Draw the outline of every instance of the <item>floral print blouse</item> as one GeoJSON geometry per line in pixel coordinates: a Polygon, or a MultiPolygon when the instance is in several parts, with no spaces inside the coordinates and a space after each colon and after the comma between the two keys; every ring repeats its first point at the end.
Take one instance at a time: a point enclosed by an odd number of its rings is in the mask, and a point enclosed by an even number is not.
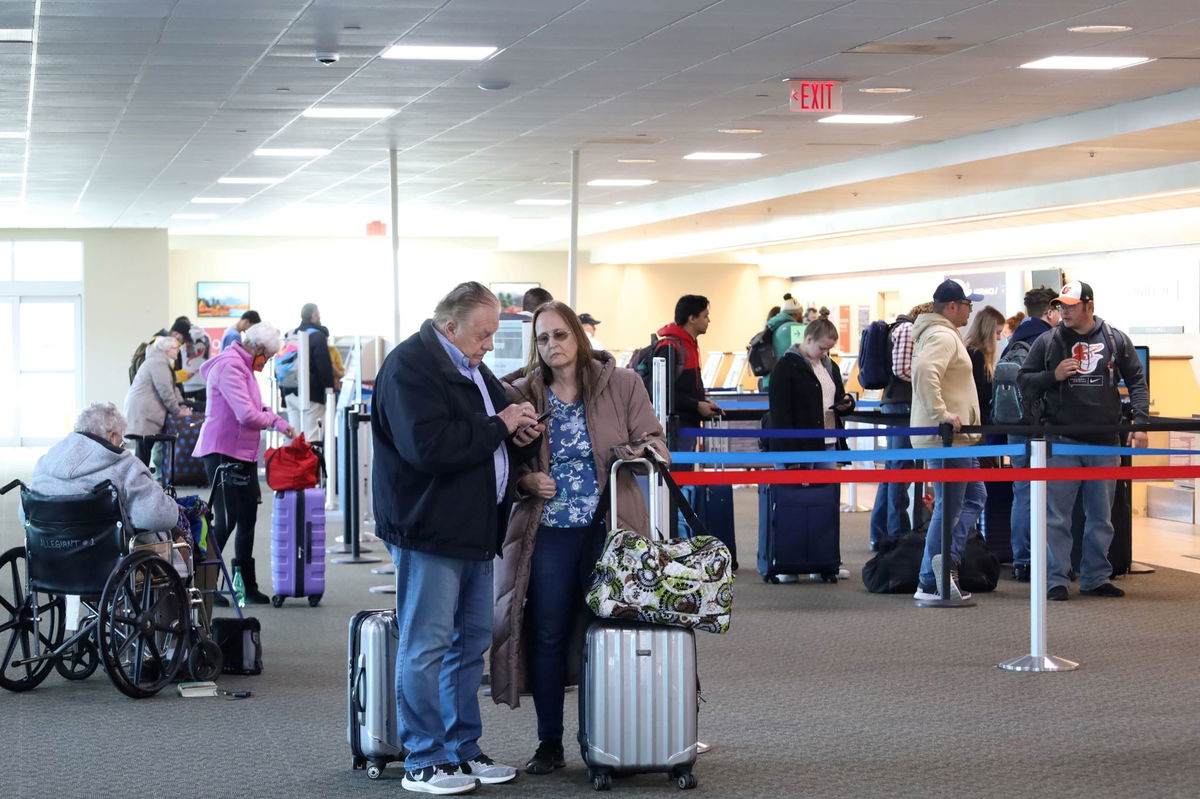
{"type": "Polygon", "coordinates": [[[576,528],[589,526],[593,521],[599,501],[599,490],[591,441],[587,428],[583,402],[564,403],[548,387],[547,391],[551,415],[548,421],[550,441],[550,476],[554,479],[557,489],[555,496],[544,504],[541,522],[543,526],[561,528],[576,528]]]}

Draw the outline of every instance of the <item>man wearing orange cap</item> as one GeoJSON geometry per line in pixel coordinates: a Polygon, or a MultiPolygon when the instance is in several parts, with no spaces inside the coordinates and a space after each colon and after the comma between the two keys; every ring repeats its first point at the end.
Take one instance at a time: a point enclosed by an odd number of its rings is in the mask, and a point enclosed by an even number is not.
{"type": "MultiPolygon", "coordinates": [[[[1018,374],[1018,385],[1036,409],[1040,401],[1042,421],[1048,425],[1119,425],[1126,416],[1116,384],[1123,379],[1128,389],[1133,422],[1141,423],[1149,420],[1149,397],[1142,366],[1128,337],[1095,315],[1093,288],[1080,280],[1066,284],[1052,304],[1061,312],[1061,323],[1036,339],[1018,374]]],[[[1115,490],[1114,480],[1048,481],[1047,488],[1048,600],[1067,601],[1070,566],[1072,513],[1077,494],[1082,490],[1085,519],[1083,547],[1079,578],[1081,595],[1119,599],[1125,592],[1111,583],[1112,568],[1107,556],[1114,533],[1110,518],[1115,490]]],[[[1050,455],[1049,467],[1117,467],[1118,455],[1050,455]]],[[[1116,432],[1051,436],[1057,442],[1113,446],[1121,442],[1116,432]]],[[[1147,433],[1139,432],[1126,436],[1127,446],[1146,447],[1147,433]]]]}

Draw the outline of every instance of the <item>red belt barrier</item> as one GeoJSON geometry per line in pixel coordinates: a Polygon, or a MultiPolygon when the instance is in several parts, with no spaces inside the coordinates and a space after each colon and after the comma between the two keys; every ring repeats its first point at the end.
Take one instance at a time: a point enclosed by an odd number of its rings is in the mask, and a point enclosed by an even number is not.
{"type": "Polygon", "coordinates": [[[989,482],[1135,479],[1144,480],[1168,480],[1200,477],[1200,466],[1128,466],[1114,467],[991,468],[865,470],[861,469],[833,470],[828,469],[688,471],[671,472],[678,485],[788,484],[952,482],[989,482]]]}

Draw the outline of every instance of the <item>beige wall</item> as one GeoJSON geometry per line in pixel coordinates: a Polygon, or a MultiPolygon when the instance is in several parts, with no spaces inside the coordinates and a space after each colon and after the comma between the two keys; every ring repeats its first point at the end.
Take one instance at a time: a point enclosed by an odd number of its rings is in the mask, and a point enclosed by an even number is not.
{"type": "MultiPolygon", "coordinates": [[[[171,237],[170,306],[195,309],[197,281],[249,281],[251,306],[266,320],[286,330],[297,325],[302,304],[315,301],[321,308],[322,320],[334,335],[382,335],[391,340],[393,331],[392,282],[392,257],[389,239],[293,239],[217,237],[171,237]]],[[[495,253],[493,241],[481,239],[443,240],[406,240],[401,242],[401,335],[409,335],[430,315],[437,300],[456,284],[469,280],[484,282],[537,282],[557,296],[566,295],[565,254],[552,252],[495,253]]],[[[231,319],[213,320],[204,326],[229,326],[231,319]]]]}

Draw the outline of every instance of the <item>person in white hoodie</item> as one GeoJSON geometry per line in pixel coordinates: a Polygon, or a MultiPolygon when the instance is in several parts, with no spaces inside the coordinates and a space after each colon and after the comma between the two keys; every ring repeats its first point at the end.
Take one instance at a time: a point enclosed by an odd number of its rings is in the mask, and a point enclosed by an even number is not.
{"type": "Polygon", "coordinates": [[[49,449],[36,463],[30,482],[30,489],[41,494],[55,496],[87,493],[106,480],[112,481],[121,497],[130,522],[136,530],[165,531],[177,526],[180,518],[179,506],[155,481],[148,467],[122,446],[127,421],[112,403],[94,403],[83,410],[76,421],[73,432],[49,449]]]}
{"type": "MultiPolygon", "coordinates": [[[[959,330],[969,319],[973,303],[983,299],[982,295],[972,293],[964,281],[948,278],[938,286],[933,295],[933,312],[918,315],[913,327],[911,427],[929,427],[949,423],[955,432],[953,445],[967,446],[977,442],[980,435],[959,433],[962,425],[979,425],[981,419],[971,360],[959,330]]],[[[920,569],[916,600],[967,599],[971,594],[962,594],[957,581],[957,565],[951,567],[950,584],[944,593],[941,589],[942,521],[945,517],[952,532],[951,557],[955,565],[960,561],[969,529],[973,528],[986,500],[986,490],[982,482],[935,483],[935,505],[928,529],[925,550],[920,569]]],[[[927,468],[978,468],[977,458],[927,458],[927,468]]],[[[942,447],[940,435],[911,436],[913,449],[942,447]]]]}

